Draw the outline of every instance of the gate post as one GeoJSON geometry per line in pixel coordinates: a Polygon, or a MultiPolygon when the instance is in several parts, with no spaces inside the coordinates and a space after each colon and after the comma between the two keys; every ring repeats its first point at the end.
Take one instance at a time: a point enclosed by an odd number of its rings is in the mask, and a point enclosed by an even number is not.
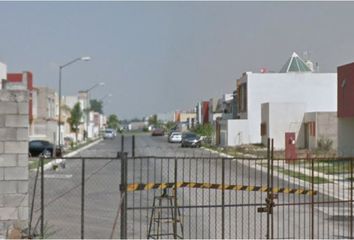
{"type": "Polygon", "coordinates": [[[121,152],[123,155],[124,149],[124,136],[122,133],[121,138],[121,152]]]}
{"type": "Polygon", "coordinates": [[[273,213],[274,201],[273,183],[274,173],[273,174],[274,166],[274,139],[272,139],[268,138],[267,145],[267,190],[266,207],[267,219],[266,234],[266,238],[269,239],[273,239],[274,221],[273,213]]]}
{"type": "MultiPolygon", "coordinates": [[[[120,156],[121,158],[121,186],[120,190],[121,196],[121,206],[120,233],[120,239],[127,239],[127,155],[123,152],[122,151],[120,156]]],[[[123,135],[122,137],[122,141],[124,139],[123,135]]]]}
{"type": "Polygon", "coordinates": [[[173,225],[173,238],[176,239],[177,239],[177,205],[177,171],[177,158],[175,158],[174,161],[174,187],[173,191],[174,203],[174,207],[173,212],[174,210],[173,225]]]}
{"type": "Polygon", "coordinates": [[[353,161],[354,159],[352,158],[350,158],[350,190],[350,239],[353,239],[353,161]]]}
{"type": "Polygon", "coordinates": [[[41,171],[41,217],[40,234],[41,238],[44,239],[44,158],[42,157],[40,157],[41,171]]]}
{"type": "Polygon", "coordinates": [[[271,187],[270,204],[270,209],[269,209],[271,216],[271,222],[270,237],[271,239],[275,238],[273,237],[274,227],[274,217],[273,213],[274,201],[274,191],[273,193],[274,186],[273,182],[274,176],[274,139],[271,139],[271,157],[270,155],[271,163],[271,174],[270,178],[271,182],[271,187]]]}
{"type": "Polygon", "coordinates": [[[135,135],[133,135],[132,138],[132,156],[134,159],[135,155],[135,135]]]}
{"type": "Polygon", "coordinates": [[[82,177],[81,194],[81,239],[84,239],[84,219],[85,201],[85,158],[83,158],[82,161],[82,177]]]}
{"type": "Polygon", "coordinates": [[[225,158],[222,158],[222,220],[221,218],[222,224],[222,239],[225,239],[225,158]]]}
{"type": "Polygon", "coordinates": [[[267,190],[266,207],[267,211],[266,232],[266,239],[269,239],[269,229],[270,223],[269,206],[269,202],[268,202],[270,198],[270,138],[268,138],[267,141],[267,190]]]}

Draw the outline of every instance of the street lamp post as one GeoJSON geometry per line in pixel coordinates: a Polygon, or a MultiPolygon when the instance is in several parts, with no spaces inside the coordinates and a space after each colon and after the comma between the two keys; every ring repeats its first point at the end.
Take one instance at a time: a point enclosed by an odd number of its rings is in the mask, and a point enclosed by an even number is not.
{"type": "Polygon", "coordinates": [[[59,102],[58,127],[58,139],[59,153],[60,157],[62,155],[61,148],[61,100],[62,96],[61,91],[62,73],[62,69],[78,61],[87,61],[91,60],[91,58],[87,56],[88,57],[84,57],[76,58],[70,61],[63,65],[59,66],[59,102]]]}
{"type": "MultiPolygon", "coordinates": [[[[93,86],[82,92],[86,93],[86,97],[85,95],[86,101],[86,106],[87,108],[85,109],[86,121],[86,127],[85,132],[86,130],[87,137],[88,139],[89,122],[90,105],[90,103],[89,92],[95,88],[99,86],[104,86],[105,83],[104,82],[100,82],[93,85],[93,86]]],[[[84,134],[84,139],[86,138],[84,134]]]]}

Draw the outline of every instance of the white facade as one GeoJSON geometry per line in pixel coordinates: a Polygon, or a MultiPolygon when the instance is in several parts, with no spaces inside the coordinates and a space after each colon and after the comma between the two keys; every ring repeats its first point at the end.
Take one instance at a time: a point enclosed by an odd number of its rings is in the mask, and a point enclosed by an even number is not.
{"type": "Polygon", "coordinates": [[[324,140],[330,140],[332,143],[332,149],[337,149],[337,127],[338,123],[337,112],[309,112],[304,114],[304,147],[312,150],[318,148],[318,143],[321,139],[324,140]]]}
{"type": "Polygon", "coordinates": [[[7,65],[3,63],[0,62],[0,89],[2,89],[2,81],[7,79],[7,65]]]}
{"type": "Polygon", "coordinates": [[[71,110],[78,101],[79,103],[79,99],[78,96],[62,96],[62,104],[68,106],[71,110]]]}
{"type": "Polygon", "coordinates": [[[248,121],[246,120],[231,119],[227,120],[222,120],[220,124],[220,145],[223,146],[235,146],[249,143],[250,141],[250,136],[248,133],[249,126],[248,125],[248,121]]]}
{"type": "MultiPolygon", "coordinates": [[[[246,72],[237,82],[238,88],[243,89],[238,92],[239,97],[238,118],[248,121],[248,129],[243,129],[242,136],[249,136],[243,139],[249,139],[248,143],[261,143],[260,129],[261,119],[261,104],[268,102],[278,103],[283,102],[291,103],[302,101],[305,105],[305,112],[328,111],[336,111],[337,107],[337,73],[313,73],[309,72],[303,73],[256,73],[246,72]]],[[[235,135],[237,133],[228,133],[235,135]]]]}
{"type": "MultiPolygon", "coordinates": [[[[274,149],[285,149],[285,132],[295,132],[296,140],[296,147],[303,147],[304,131],[302,125],[303,120],[305,111],[305,103],[263,103],[261,106],[261,122],[264,127],[264,132],[261,137],[263,145],[267,145],[267,138],[274,138],[274,149]]],[[[259,135],[261,132],[259,130],[259,135]]]]}

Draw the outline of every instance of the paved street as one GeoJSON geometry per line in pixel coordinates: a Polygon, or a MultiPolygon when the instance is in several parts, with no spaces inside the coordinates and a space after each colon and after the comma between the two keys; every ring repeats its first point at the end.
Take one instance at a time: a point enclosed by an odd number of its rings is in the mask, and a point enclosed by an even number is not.
{"type": "MultiPolygon", "coordinates": [[[[178,181],[193,182],[222,183],[222,159],[202,149],[189,149],[181,148],[179,144],[168,144],[165,137],[154,137],[141,135],[136,137],[136,160],[128,159],[128,183],[153,183],[174,182],[175,175],[178,181]],[[171,158],[160,158],[156,156],[167,157],[171,158]],[[174,170],[177,163],[176,175],[174,170]]],[[[119,186],[120,180],[120,161],[99,159],[99,157],[115,157],[120,149],[120,136],[114,140],[105,140],[91,148],[79,153],[80,157],[98,157],[98,160],[86,160],[85,213],[85,238],[110,238],[120,200],[119,186]]],[[[81,159],[77,160],[67,160],[66,168],[55,172],[49,170],[45,174],[45,217],[49,227],[49,232],[53,229],[56,233],[47,237],[56,238],[80,238],[81,198],[81,159]]],[[[180,188],[177,193],[177,202],[180,207],[184,233],[184,238],[222,238],[222,197],[221,190],[198,189],[180,188]]],[[[257,213],[257,208],[265,203],[266,194],[259,192],[235,191],[225,191],[225,217],[224,230],[225,238],[265,238],[267,213],[257,213]]],[[[285,205],[289,203],[306,203],[311,202],[311,197],[307,196],[281,193],[275,203],[281,205],[274,209],[274,238],[309,238],[311,233],[311,205],[285,205]]],[[[348,204],[339,204],[330,203],[315,206],[314,211],[315,220],[314,227],[314,238],[343,238],[348,237],[348,204]]],[[[128,238],[146,238],[153,204],[154,197],[162,195],[160,190],[128,192],[128,238]]],[[[242,161],[224,160],[224,184],[267,186],[267,177],[264,172],[247,167],[247,160],[242,161]]],[[[295,188],[299,187],[288,181],[274,177],[274,187],[284,187],[295,188]]],[[[125,149],[131,157],[131,139],[128,135],[125,139],[125,149]]],[[[314,201],[329,201],[334,199],[321,195],[315,195],[314,201]]],[[[172,224],[160,224],[163,231],[172,232],[172,224]]],[[[115,238],[119,237],[119,217],[114,234],[115,238]]],[[[168,218],[171,212],[164,209],[161,214],[168,218]]],[[[39,206],[39,191],[37,191],[36,210],[39,206]]],[[[265,167],[266,161],[256,163],[265,167]]],[[[40,211],[36,211],[34,219],[38,218],[40,211]]],[[[36,173],[32,172],[32,181],[36,173]]]]}

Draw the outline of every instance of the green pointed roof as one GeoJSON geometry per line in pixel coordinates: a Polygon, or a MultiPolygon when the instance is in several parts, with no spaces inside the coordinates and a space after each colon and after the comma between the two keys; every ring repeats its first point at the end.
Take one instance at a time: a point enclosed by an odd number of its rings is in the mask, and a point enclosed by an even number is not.
{"type": "Polygon", "coordinates": [[[290,57],[280,71],[280,73],[297,72],[312,72],[311,70],[303,60],[294,52],[293,53],[291,57],[290,57]]]}

